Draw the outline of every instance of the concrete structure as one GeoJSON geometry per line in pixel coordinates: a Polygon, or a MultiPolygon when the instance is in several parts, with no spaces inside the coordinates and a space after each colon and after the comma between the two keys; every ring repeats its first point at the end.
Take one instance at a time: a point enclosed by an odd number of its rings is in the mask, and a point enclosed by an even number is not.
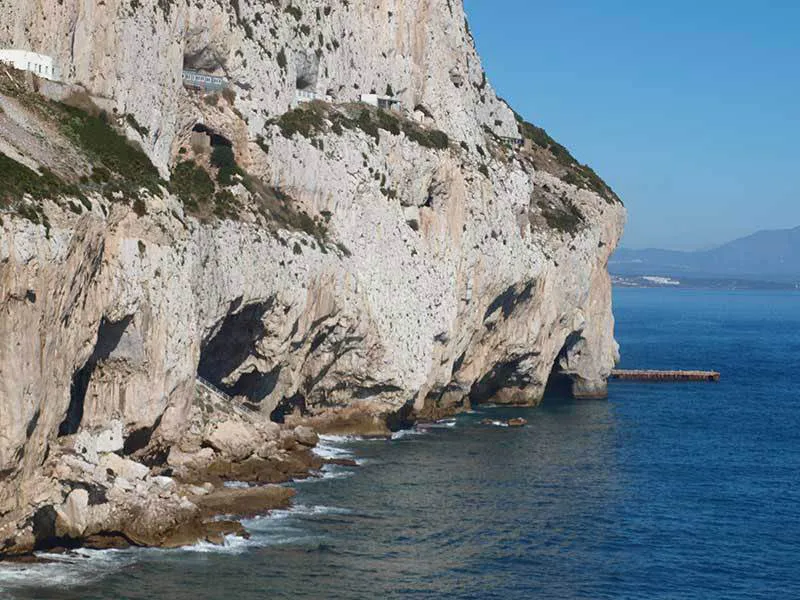
{"type": "Polygon", "coordinates": [[[720,373],[715,371],[700,371],[694,370],[686,371],[664,370],[615,370],[611,371],[610,378],[624,380],[657,381],[720,381],[720,373]]]}
{"type": "Polygon", "coordinates": [[[228,86],[228,82],[226,78],[222,77],[209,75],[193,70],[184,69],[182,73],[182,80],[185,87],[207,91],[220,91],[228,86]]]}
{"type": "Polygon", "coordinates": [[[6,63],[17,69],[31,72],[40,77],[55,81],[60,81],[60,73],[52,57],[24,50],[4,49],[0,51],[0,62],[6,63]]]}
{"type": "Polygon", "coordinates": [[[332,97],[328,95],[306,90],[297,89],[295,94],[294,103],[295,107],[302,103],[311,102],[317,100],[330,103],[332,101],[332,97]]]}
{"type": "Polygon", "coordinates": [[[402,106],[401,101],[393,97],[374,94],[361,94],[361,102],[372,105],[384,110],[400,111],[402,106]]]}

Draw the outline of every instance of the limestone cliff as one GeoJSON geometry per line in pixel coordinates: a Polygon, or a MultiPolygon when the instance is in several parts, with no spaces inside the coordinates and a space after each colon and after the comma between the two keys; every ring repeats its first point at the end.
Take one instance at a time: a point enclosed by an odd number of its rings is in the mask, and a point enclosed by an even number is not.
{"type": "Polygon", "coordinates": [[[455,413],[472,402],[537,403],[554,368],[571,377],[576,395],[601,396],[617,354],[606,263],[621,234],[625,212],[612,190],[541,130],[520,120],[494,92],[476,54],[460,0],[394,0],[334,2],[319,0],[107,0],[103,2],[0,0],[0,47],[29,49],[55,57],[65,81],[60,85],[10,73],[0,92],[0,158],[43,175],[0,190],[0,519],[19,524],[36,509],[60,497],[41,482],[42,466],[65,438],[121,422],[128,454],[168,452],[185,442],[199,376],[265,415],[280,419],[294,409],[316,424],[379,433],[397,416],[455,413]],[[228,87],[220,93],[193,92],[181,84],[184,67],[227,79],[228,87]],[[91,136],[103,125],[137,142],[155,167],[137,156],[91,136]],[[402,103],[401,113],[385,112],[358,103],[362,93],[392,96],[402,103]],[[35,98],[41,94],[102,115],[89,120],[74,108],[35,98]],[[322,99],[294,108],[296,99],[310,93],[322,99]],[[112,146],[124,159],[109,160],[112,146]]]}

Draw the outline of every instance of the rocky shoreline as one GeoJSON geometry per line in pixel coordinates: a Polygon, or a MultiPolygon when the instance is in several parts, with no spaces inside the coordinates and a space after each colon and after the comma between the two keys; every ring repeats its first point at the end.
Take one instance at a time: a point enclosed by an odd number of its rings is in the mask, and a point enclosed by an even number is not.
{"type": "Polygon", "coordinates": [[[0,560],[30,556],[36,551],[54,551],[80,547],[103,549],[135,546],[173,548],[204,542],[223,545],[225,535],[249,536],[239,520],[290,507],[295,490],[277,484],[319,475],[325,463],[355,465],[350,461],[322,458],[313,451],[320,438],[309,426],[272,423],[266,416],[220,405],[209,394],[198,388],[196,402],[186,434],[170,448],[161,448],[154,439],[135,452],[123,438],[122,423],[114,420],[110,427],[59,438],[59,445],[52,447],[33,489],[25,490],[38,507],[30,518],[21,509],[19,522],[10,521],[0,533],[0,560]],[[227,482],[246,482],[250,487],[226,487],[227,482]]]}
{"type": "Polygon", "coordinates": [[[241,526],[224,515],[261,513],[291,501],[289,490],[274,485],[313,475],[325,462],[313,452],[318,433],[384,437],[417,419],[435,422],[482,403],[535,406],[553,379],[564,379],[576,397],[602,397],[617,355],[607,262],[624,230],[625,210],[615,192],[589,167],[496,95],[475,47],[462,1],[399,0],[388,12],[376,4],[353,2],[218,0],[89,3],[10,0],[0,21],[0,47],[38,49],[60,67],[60,83],[4,67],[0,85],[0,459],[0,557],[69,545],[170,547],[205,540],[216,543],[241,526]],[[228,83],[219,91],[183,85],[183,72],[201,72],[228,83]],[[391,111],[371,102],[382,91],[390,98],[391,111]],[[229,481],[247,482],[251,491],[230,490],[229,481]]]}

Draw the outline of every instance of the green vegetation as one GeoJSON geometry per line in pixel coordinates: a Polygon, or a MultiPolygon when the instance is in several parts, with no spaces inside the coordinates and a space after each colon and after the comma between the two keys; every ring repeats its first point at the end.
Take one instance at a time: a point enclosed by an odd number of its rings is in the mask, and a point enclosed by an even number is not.
{"type": "Polygon", "coordinates": [[[284,137],[290,138],[297,134],[307,138],[312,137],[315,133],[323,130],[324,123],[321,114],[313,108],[297,108],[285,113],[278,118],[277,123],[284,137]]]}
{"type": "Polygon", "coordinates": [[[11,202],[21,200],[25,194],[29,194],[33,200],[40,200],[46,198],[55,198],[59,196],[73,193],[79,195],[77,187],[68,185],[49,171],[44,170],[41,176],[27,167],[0,153],[0,207],[10,206],[11,202]]]}
{"type": "Polygon", "coordinates": [[[521,116],[515,113],[521,131],[524,138],[530,140],[538,147],[549,152],[557,162],[566,172],[560,176],[562,180],[577,187],[592,190],[610,203],[620,202],[619,198],[609,186],[587,165],[580,164],[571,154],[568,149],[557,142],[543,129],[523,120],[521,116]]]}
{"type": "Polygon", "coordinates": [[[215,189],[214,183],[206,171],[191,161],[184,161],[177,164],[173,170],[170,187],[172,192],[178,196],[186,207],[192,211],[196,211],[213,196],[215,189]]]}
{"type": "Polygon", "coordinates": [[[449,139],[446,133],[439,130],[427,130],[408,124],[403,128],[409,139],[426,148],[443,150],[449,148],[449,139]]]}
{"type": "Polygon", "coordinates": [[[570,233],[576,233],[584,223],[584,217],[571,201],[565,200],[562,207],[555,207],[546,201],[539,201],[542,216],[550,228],[563,232],[570,233]]]}
{"type": "Polygon", "coordinates": [[[142,187],[156,194],[163,183],[156,169],[142,150],[129,142],[124,136],[113,129],[104,113],[94,116],[78,109],[59,104],[58,109],[62,114],[61,129],[64,134],[81,148],[95,167],[95,183],[104,182],[108,192],[121,192],[126,196],[134,197],[142,187]]]}
{"type": "Polygon", "coordinates": [[[216,167],[218,171],[217,179],[218,183],[224,186],[230,186],[234,184],[234,175],[244,176],[243,172],[238,166],[236,162],[233,150],[230,146],[218,145],[213,147],[210,161],[212,166],[216,167]]]}
{"type": "Polygon", "coordinates": [[[279,127],[283,136],[289,138],[297,134],[310,139],[319,134],[326,132],[326,119],[331,122],[330,131],[337,135],[342,135],[345,130],[361,130],[378,143],[380,139],[380,130],[385,131],[393,135],[399,135],[402,131],[413,142],[424,147],[434,149],[447,149],[449,145],[449,137],[443,131],[426,129],[411,121],[399,118],[390,112],[362,107],[355,117],[352,110],[334,110],[322,103],[313,102],[286,112],[273,122],[279,127]]]}

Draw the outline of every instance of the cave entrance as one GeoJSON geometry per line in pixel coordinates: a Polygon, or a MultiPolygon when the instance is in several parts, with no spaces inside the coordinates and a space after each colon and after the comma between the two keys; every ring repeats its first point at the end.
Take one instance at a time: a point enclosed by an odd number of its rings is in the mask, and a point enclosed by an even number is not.
{"type": "Polygon", "coordinates": [[[59,427],[58,437],[77,433],[83,418],[85,399],[92,377],[98,365],[110,357],[118,345],[133,318],[132,315],[124,318],[119,321],[111,321],[103,317],[98,328],[97,339],[92,353],[86,363],[73,374],[70,389],[70,402],[64,419],[59,427]]]}
{"type": "Polygon", "coordinates": [[[286,416],[298,411],[302,414],[306,414],[306,400],[304,396],[298,393],[290,397],[282,399],[270,414],[270,418],[273,422],[280,423],[284,423],[286,416]]]}
{"type": "Polygon", "coordinates": [[[524,389],[533,383],[533,379],[524,365],[530,359],[538,356],[538,352],[531,352],[497,364],[471,387],[469,395],[470,403],[474,405],[490,402],[503,390],[511,392],[515,389],[519,391],[524,389]]]}
{"type": "Polygon", "coordinates": [[[572,388],[573,381],[571,376],[563,370],[562,364],[567,358],[569,353],[582,337],[581,332],[572,332],[566,339],[559,353],[554,362],[545,388],[544,397],[544,402],[553,401],[562,401],[574,398],[572,388]]]}
{"type": "Polygon", "coordinates": [[[281,370],[279,365],[266,372],[261,372],[254,366],[232,377],[250,357],[259,355],[257,344],[267,333],[264,318],[274,303],[271,299],[264,302],[250,304],[237,311],[239,302],[232,303],[230,311],[214,329],[213,333],[201,345],[200,357],[197,370],[198,376],[230,396],[245,396],[249,404],[258,406],[275,389],[281,370]]]}

